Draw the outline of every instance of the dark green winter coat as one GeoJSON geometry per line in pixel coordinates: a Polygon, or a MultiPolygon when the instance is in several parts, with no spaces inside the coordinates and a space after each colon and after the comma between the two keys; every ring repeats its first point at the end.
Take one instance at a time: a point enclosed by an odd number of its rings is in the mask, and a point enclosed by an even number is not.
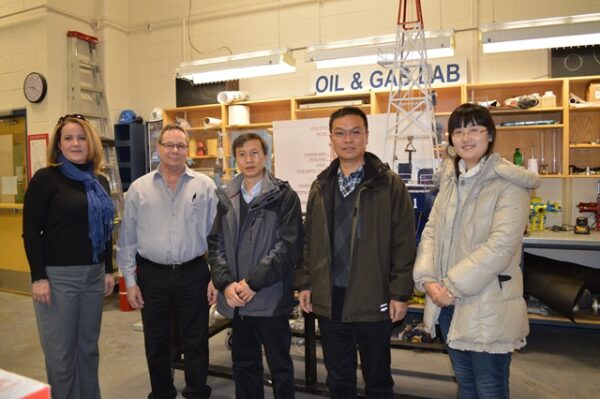
{"type": "MultiPolygon", "coordinates": [[[[412,273],[416,250],[413,203],[406,187],[398,175],[392,172],[387,164],[382,163],[374,154],[365,153],[365,176],[358,187],[352,224],[350,272],[341,321],[375,321],[389,319],[389,311],[387,305],[391,299],[406,301],[412,296],[413,288],[412,273]]],[[[334,199],[339,162],[336,158],[317,178],[310,188],[304,231],[305,235],[304,258],[296,270],[294,285],[299,290],[310,289],[313,312],[320,316],[331,317],[332,275],[332,243],[334,199]]]]}

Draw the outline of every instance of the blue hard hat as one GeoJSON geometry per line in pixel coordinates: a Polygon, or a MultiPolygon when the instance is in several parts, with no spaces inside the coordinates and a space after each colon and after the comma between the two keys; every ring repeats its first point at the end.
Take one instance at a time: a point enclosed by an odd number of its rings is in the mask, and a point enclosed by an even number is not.
{"type": "Polygon", "coordinates": [[[133,110],[129,109],[124,109],[120,114],[117,124],[126,124],[130,123],[135,122],[137,117],[135,112],[133,110]]]}

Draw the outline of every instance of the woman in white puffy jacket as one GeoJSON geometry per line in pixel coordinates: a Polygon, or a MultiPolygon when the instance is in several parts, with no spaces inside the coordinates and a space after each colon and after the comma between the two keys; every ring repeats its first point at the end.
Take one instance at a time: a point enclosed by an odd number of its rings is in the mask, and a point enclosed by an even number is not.
{"type": "Polygon", "coordinates": [[[448,343],[448,351],[458,384],[460,398],[509,398],[509,370],[512,351],[524,346],[529,331],[526,304],[523,298],[523,282],[520,264],[523,233],[527,225],[531,190],[539,186],[539,177],[534,173],[516,166],[492,152],[496,133],[492,116],[486,108],[472,104],[463,104],[453,111],[448,122],[449,140],[457,156],[446,162],[435,178],[439,189],[428,223],[423,232],[414,269],[416,288],[426,292],[424,323],[431,334],[435,336],[435,323],[439,322],[443,339],[448,343]]]}

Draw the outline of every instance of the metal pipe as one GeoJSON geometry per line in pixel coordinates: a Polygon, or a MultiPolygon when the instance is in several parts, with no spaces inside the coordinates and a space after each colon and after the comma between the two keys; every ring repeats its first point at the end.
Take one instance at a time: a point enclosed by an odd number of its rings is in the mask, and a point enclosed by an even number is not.
{"type": "MultiPolygon", "coordinates": [[[[237,16],[241,13],[246,13],[258,11],[276,7],[279,2],[275,0],[266,1],[262,0],[258,0],[251,4],[246,4],[247,2],[242,6],[239,4],[217,7],[213,7],[212,9],[203,9],[199,12],[193,15],[189,16],[191,22],[195,22],[201,20],[207,20],[231,16],[237,16]]],[[[134,25],[129,27],[131,32],[143,31],[147,31],[149,26],[154,27],[159,26],[166,26],[179,25],[181,17],[174,17],[172,18],[167,18],[155,21],[148,21],[142,24],[134,25]]],[[[290,7],[309,2],[313,2],[316,0],[287,0],[285,3],[285,7],[290,7]]]]}
{"type": "Polygon", "coordinates": [[[23,14],[28,12],[37,10],[38,9],[45,9],[45,11],[48,7],[44,5],[40,5],[42,6],[38,6],[32,7],[19,11],[8,14],[0,15],[0,20],[6,18],[23,14]]]}
{"type": "Polygon", "coordinates": [[[41,9],[45,10],[47,12],[52,12],[52,13],[68,17],[90,25],[92,28],[94,25],[94,21],[85,18],[68,12],[52,6],[44,5],[37,6],[28,8],[15,12],[8,14],[0,15],[0,20],[3,19],[25,14],[34,11],[41,9]]]}

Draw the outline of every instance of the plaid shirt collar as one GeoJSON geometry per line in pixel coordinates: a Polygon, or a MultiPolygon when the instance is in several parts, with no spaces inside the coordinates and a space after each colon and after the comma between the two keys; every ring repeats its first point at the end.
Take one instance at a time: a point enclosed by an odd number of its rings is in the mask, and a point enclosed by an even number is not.
{"type": "Polygon", "coordinates": [[[338,168],[337,174],[339,187],[341,193],[344,198],[351,194],[354,190],[359,184],[362,180],[364,176],[364,165],[361,165],[357,170],[353,172],[347,177],[345,177],[340,166],[338,168]]]}

